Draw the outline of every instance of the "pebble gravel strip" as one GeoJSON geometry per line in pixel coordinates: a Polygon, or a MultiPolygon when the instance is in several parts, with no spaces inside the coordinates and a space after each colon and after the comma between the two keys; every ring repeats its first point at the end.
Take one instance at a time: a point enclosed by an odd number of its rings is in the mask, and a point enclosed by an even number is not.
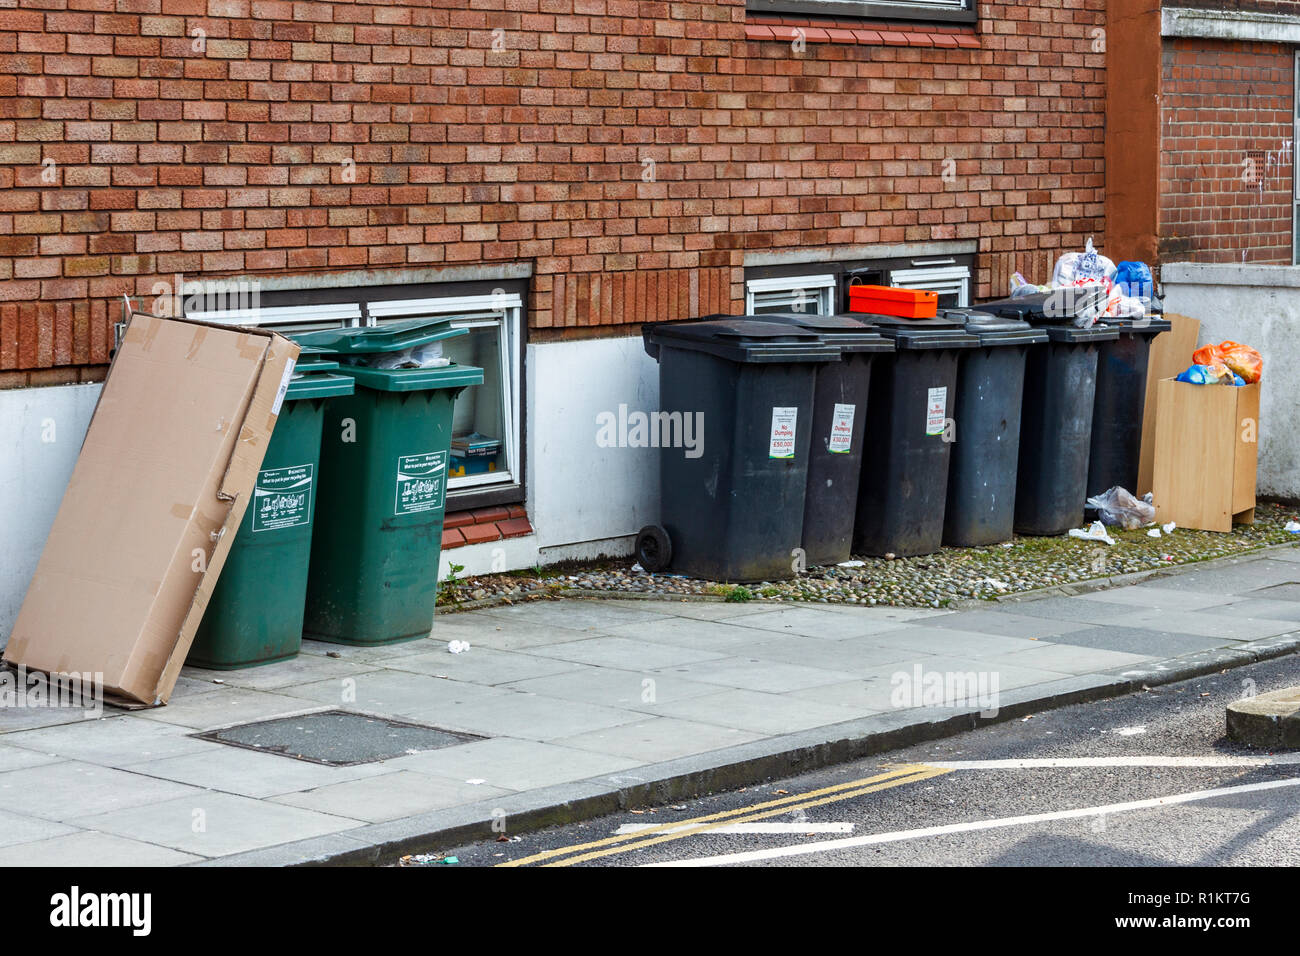
{"type": "Polygon", "coordinates": [[[1018,537],[1004,544],[978,548],[944,548],[935,554],[909,558],[859,558],[844,566],[811,568],[790,580],[736,585],[666,573],[650,574],[628,559],[469,578],[441,585],[439,605],[463,607],[562,596],[567,592],[721,597],[733,601],[752,600],[939,608],[974,599],[991,600],[1009,594],[1159,569],[1245,553],[1269,545],[1300,541],[1300,535],[1284,531],[1285,524],[1298,518],[1297,508],[1261,503],[1253,525],[1239,525],[1229,534],[1180,529],[1153,538],[1146,528],[1130,531],[1108,528],[1115,545],[1067,537],[1018,537]]]}

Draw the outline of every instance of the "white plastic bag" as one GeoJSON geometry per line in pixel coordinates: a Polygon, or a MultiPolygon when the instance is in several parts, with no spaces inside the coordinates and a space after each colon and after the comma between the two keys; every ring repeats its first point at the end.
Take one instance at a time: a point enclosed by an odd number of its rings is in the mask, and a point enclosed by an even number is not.
{"type": "Polygon", "coordinates": [[[1083,253],[1066,253],[1059,257],[1054,267],[1051,284],[1056,288],[1076,284],[1082,281],[1112,281],[1116,273],[1116,268],[1113,261],[1097,252],[1090,236],[1083,253]]]}
{"type": "Polygon", "coordinates": [[[1088,498],[1086,503],[1088,507],[1096,509],[1101,522],[1108,526],[1119,526],[1126,530],[1134,530],[1155,521],[1155,508],[1152,503],[1139,499],[1122,487],[1115,486],[1100,495],[1088,498]]]}

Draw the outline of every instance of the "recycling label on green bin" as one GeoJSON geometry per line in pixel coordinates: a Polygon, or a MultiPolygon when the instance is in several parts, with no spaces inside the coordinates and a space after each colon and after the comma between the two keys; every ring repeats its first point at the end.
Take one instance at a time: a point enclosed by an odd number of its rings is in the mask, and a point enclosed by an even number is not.
{"type": "Polygon", "coordinates": [[[314,466],[310,464],[262,470],[258,475],[251,507],[253,512],[252,525],[253,532],[273,531],[310,524],[314,466]]]}
{"type": "Polygon", "coordinates": [[[440,509],[444,506],[445,500],[448,458],[449,452],[440,451],[399,457],[397,464],[395,515],[401,515],[440,509]]]}

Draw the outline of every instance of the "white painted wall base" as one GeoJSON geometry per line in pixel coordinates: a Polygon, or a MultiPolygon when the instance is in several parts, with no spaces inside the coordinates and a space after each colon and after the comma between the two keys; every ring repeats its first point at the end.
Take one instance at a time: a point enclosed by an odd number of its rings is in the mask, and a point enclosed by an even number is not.
{"type": "Polygon", "coordinates": [[[1300,382],[1300,367],[1296,360],[1300,353],[1300,266],[1275,266],[1177,263],[1161,266],[1165,310],[1201,320],[1200,345],[1231,339],[1252,346],[1263,354],[1258,488],[1259,494],[1287,499],[1300,499],[1300,382]]]}
{"type": "Polygon", "coordinates": [[[617,414],[621,403],[631,411],[657,411],[659,399],[657,363],[646,354],[640,336],[533,345],[528,348],[527,387],[527,509],[544,555],[554,548],[634,535],[645,525],[659,521],[659,448],[598,447],[598,414],[617,414]]]}
{"type": "Polygon", "coordinates": [[[454,563],[463,567],[457,576],[464,577],[537,567],[539,563],[539,552],[536,534],[473,545],[467,545],[440,552],[439,581],[446,581],[450,574],[450,565],[454,563]]]}
{"type": "Polygon", "coordinates": [[[7,641],[71,475],[101,388],[100,383],[0,391],[0,648],[7,641]]]}
{"type": "MultiPolygon", "coordinates": [[[[528,459],[527,507],[534,535],[453,549],[440,556],[440,579],[446,578],[451,562],[464,565],[463,576],[529,568],[548,562],[630,555],[637,530],[659,519],[658,448],[599,448],[597,416],[603,412],[616,414],[621,403],[634,412],[658,409],[658,370],[637,336],[529,346],[526,357],[528,404],[526,444],[528,459]]],[[[0,642],[7,640],[73,468],[101,386],[94,384],[0,391],[0,642]]]]}

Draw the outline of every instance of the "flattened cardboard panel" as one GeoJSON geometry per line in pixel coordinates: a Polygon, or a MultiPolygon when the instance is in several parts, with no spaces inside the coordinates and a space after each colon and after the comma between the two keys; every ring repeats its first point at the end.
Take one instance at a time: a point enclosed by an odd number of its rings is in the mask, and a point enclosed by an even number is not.
{"type": "Polygon", "coordinates": [[[1191,364],[1191,356],[1196,347],[1201,323],[1196,319],[1176,314],[1164,314],[1171,324],[1170,330],[1155,337],[1151,343],[1140,450],[1139,471],[1136,494],[1140,497],[1153,489],[1155,431],[1159,393],[1158,384],[1162,379],[1173,378],[1191,364]]]}
{"type": "Polygon", "coordinates": [[[36,670],[102,673],[108,693],[149,704],[166,700],[175,681],[166,679],[171,659],[189,649],[183,625],[203,584],[211,589],[230,540],[220,540],[221,531],[240,518],[275,419],[266,414],[286,363],[296,356],[296,345],[265,331],[236,329],[137,315],[132,319],[105,385],[68,487],[4,655],[4,660],[36,670]]]}

